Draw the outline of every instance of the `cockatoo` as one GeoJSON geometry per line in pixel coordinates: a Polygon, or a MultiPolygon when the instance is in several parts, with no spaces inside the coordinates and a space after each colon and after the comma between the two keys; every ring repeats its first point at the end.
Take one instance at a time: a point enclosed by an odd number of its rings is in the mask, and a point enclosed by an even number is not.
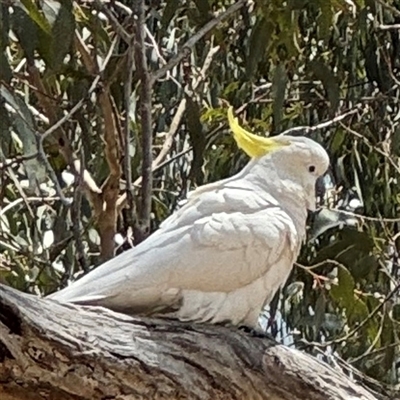
{"type": "Polygon", "coordinates": [[[187,203],[163,222],[157,231],[140,244],[105,263],[64,289],[49,296],[56,301],[101,306],[123,313],[170,318],[192,322],[225,323],[257,329],[260,311],[270,302],[277,291],[287,280],[305,237],[307,210],[315,210],[315,186],[317,178],[325,173],[329,164],[329,157],[323,147],[309,138],[288,136],[260,137],[241,128],[230,107],[228,114],[228,120],[237,144],[251,159],[245,168],[235,176],[199,187],[188,195],[187,203]]]}

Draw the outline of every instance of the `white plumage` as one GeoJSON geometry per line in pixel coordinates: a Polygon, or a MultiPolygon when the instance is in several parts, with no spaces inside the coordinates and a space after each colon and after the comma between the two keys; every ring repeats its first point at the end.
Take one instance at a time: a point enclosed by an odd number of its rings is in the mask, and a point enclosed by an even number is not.
{"type": "MultiPolygon", "coordinates": [[[[62,302],[97,305],[132,314],[151,315],[195,322],[227,323],[256,327],[260,311],[269,303],[276,292],[287,280],[304,238],[307,209],[315,209],[315,183],[317,178],[325,173],[329,163],[328,155],[320,145],[305,137],[279,137],[261,139],[269,146],[264,155],[254,157],[242,171],[233,177],[200,187],[188,196],[187,203],[163,222],[157,231],[134,249],[127,251],[95,269],[71,285],[49,297],[62,302]]],[[[236,121],[231,118],[231,127],[237,135],[236,121]]],[[[248,154],[253,155],[252,151],[241,145],[248,154]]]]}

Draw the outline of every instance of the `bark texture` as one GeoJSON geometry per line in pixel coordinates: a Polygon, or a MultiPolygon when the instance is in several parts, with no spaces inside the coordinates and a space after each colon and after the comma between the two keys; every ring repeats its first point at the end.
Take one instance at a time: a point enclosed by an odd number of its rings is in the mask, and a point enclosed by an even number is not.
{"type": "Polygon", "coordinates": [[[259,338],[233,328],[199,325],[187,325],[174,321],[134,318],[99,308],[65,305],[19,292],[8,287],[0,285],[0,399],[23,400],[52,399],[62,400],[83,399],[94,400],[99,399],[203,399],[334,400],[369,400],[388,397],[377,397],[342,374],[308,355],[281,345],[265,338],[259,338]]]}

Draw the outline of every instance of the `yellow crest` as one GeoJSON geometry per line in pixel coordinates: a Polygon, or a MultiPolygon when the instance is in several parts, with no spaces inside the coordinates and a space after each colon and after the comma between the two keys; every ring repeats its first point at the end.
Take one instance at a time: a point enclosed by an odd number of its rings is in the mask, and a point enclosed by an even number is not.
{"type": "Polygon", "coordinates": [[[290,141],[277,140],[273,138],[262,137],[254,134],[245,130],[239,125],[238,120],[233,114],[233,108],[229,106],[228,113],[228,117],[229,125],[233,133],[236,142],[239,148],[243,149],[245,153],[249,156],[253,158],[258,158],[263,156],[285,146],[290,144],[290,141]]]}

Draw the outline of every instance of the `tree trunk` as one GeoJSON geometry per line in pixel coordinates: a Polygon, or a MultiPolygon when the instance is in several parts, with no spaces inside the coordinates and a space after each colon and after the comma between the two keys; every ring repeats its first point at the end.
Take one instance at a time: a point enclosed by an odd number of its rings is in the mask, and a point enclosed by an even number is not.
{"type": "Polygon", "coordinates": [[[71,399],[229,399],[310,400],[389,399],[389,396],[375,395],[351,381],[348,377],[306,354],[286,347],[266,338],[258,338],[237,329],[195,324],[189,325],[173,321],[133,318],[104,309],[67,305],[25,294],[0,284],[0,396],[2,400],[71,399]]]}

